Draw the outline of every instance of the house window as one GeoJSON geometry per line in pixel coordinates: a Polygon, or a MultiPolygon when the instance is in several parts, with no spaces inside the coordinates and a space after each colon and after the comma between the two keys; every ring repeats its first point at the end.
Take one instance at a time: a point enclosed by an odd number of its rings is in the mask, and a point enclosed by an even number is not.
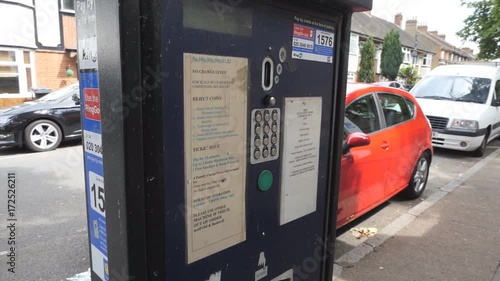
{"type": "Polygon", "coordinates": [[[432,61],[432,55],[428,54],[427,55],[423,57],[422,66],[430,66],[432,61]]]}
{"type": "Polygon", "coordinates": [[[403,48],[403,63],[405,63],[410,64],[411,62],[411,53],[410,49],[406,48],[403,48]]]}
{"type": "Polygon", "coordinates": [[[375,59],[376,73],[381,73],[381,55],[382,51],[379,47],[378,49],[377,47],[375,55],[375,59]]]}
{"type": "Polygon", "coordinates": [[[26,96],[31,96],[29,91],[35,84],[33,52],[25,50],[13,49],[0,49],[0,94],[4,94],[26,96]]]}
{"type": "Polygon", "coordinates": [[[19,93],[19,82],[18,71],[16,63],[15,51],[0,50],[0,93],[19,93]]]}
{"type": "Polygon", "coordinates": [[[353,72],[348,72],[347,79],[348,82],[355,82],[355,73],[353,72]]]}
{"type": "Polygon", "coordinates": [[[349,54],[352,55],[356,55],[356,57],[359,53],[359,35],[353,34],[351,34],[350,41],[350,45],[349,54]]]}
{"type": "Polygon", "coordinates": [[[61,10],[66,11],[74,12],[74,0],[61,0],[61,10]]]}

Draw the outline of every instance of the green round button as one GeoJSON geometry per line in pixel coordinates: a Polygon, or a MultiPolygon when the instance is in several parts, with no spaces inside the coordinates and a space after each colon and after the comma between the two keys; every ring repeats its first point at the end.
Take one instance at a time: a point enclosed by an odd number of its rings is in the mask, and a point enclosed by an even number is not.
{"type": "Polygon", "coordinates": [[[271,187],[273,180],[273,174],[268,170],[263,170],[260,174],[258,178],[258,186],[259,190],[264,191],[264,192],[269,190],[271,187]]]}

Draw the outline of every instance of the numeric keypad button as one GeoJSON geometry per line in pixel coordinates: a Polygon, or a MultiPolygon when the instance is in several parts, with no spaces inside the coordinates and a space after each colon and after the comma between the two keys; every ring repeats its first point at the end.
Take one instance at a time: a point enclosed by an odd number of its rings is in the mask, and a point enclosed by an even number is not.
{"type": "Polygon", "coordinates": [[[272,119],[275,121],[279,120],[278,119],[278,114],[277,110],[273,110],[272,113],[272,119]]]}
{"type": "Polygon", "coordinates": [[[267,134],[270,132],[270,127],[268,123],[266,123],[268,122],[264,123],[264,133],[267,134]]]}
{"type": "Polygon", "coordinates": [[[265,158],[267,158],[269,155],[269,149],[266,147],[265,146],[262,152],[262,156],[265,158]]]}
{"type": "Polygon", "coordinates": [[[261,122],[262,120],[262,113],[260,111],[256,111],[255,116],[255,118],[254,116],[256,122],[261,122]]]}
{"type": "Polygon", "coordinates": [[[274,133],[271,137],[271,142],[274,146],[276,144],[278,139],[277,140],[277,135],[275,134],[274,133]]]}
{"type": "Polygon", "coordinates": [[[269,110],[265,110],[264,113],[264,121],[268,122],[269,120],[270,122],[271,116],[269,110]]]}
{"type": "Polygon", "coordinates": [[[256,148],[254,151],[254,158],[256,159],[260,159],[261,155],[261,152],[259,148],[256,148]]]}
{"type": "Polygon", "coordinates": [[[265,146],[269,145],[269,136],[268,135],[264,135],[263,139],[263,143],[265,146]]]}
{"type": "Polygon", "coordinates": [[[271,148],[271,156],[275,156],[277,152],[277,150],[276,146],[273,145],[271,148]]]}
{"type": "Polygon", "coordinates": [[[262,128],[260,124],[256,124],[254,130],[256,135],[260,135],[262,132],[262,128]]]}
{"type": "Polygon", "coordinates": [[[254,143],[255,147],[258,147],[256,148],[260,147],[262,142],[260,136],[256,136],[254,140],[254,143]]]}

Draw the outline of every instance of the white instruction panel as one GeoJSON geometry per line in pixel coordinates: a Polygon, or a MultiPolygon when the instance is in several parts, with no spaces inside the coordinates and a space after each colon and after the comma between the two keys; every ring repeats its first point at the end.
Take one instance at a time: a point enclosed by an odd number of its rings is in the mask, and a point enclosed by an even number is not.
{"type": "Polygon", "coordinates": [[[283,137],[283,147],[281,185],[280,216],[280,225],[282,225],[316,211],[317,201],[317,192],[319,157],[319,150],[321,130],[321,121],[322,101],[322,97],[304,97],[302,98],[285,98],[283,137]]]}
{"type": "Polygon", "coordinates": [[[247,108],[248,58],[243,58],[192,54],[184,53],[184,102],[186,183],[185,187],[186,201],[186,234],[188,263],[194,262],[242,242],[246,239],[245,193],[246,179],[247,108]]]}

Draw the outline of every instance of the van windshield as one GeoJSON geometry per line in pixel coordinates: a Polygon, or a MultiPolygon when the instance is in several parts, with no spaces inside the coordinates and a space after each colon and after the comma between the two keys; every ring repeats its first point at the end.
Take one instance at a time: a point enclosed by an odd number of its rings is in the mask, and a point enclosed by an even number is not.
{"type": "Polygon", "coordinates": [[[483,78],[459,76],[428,76],[415,86],[410,92],[417,98],[437,99],[444,100],[452,100],[457,101],[479,103],[484,104],[487,100],[491,85],[491,79],[483,78]]]}

